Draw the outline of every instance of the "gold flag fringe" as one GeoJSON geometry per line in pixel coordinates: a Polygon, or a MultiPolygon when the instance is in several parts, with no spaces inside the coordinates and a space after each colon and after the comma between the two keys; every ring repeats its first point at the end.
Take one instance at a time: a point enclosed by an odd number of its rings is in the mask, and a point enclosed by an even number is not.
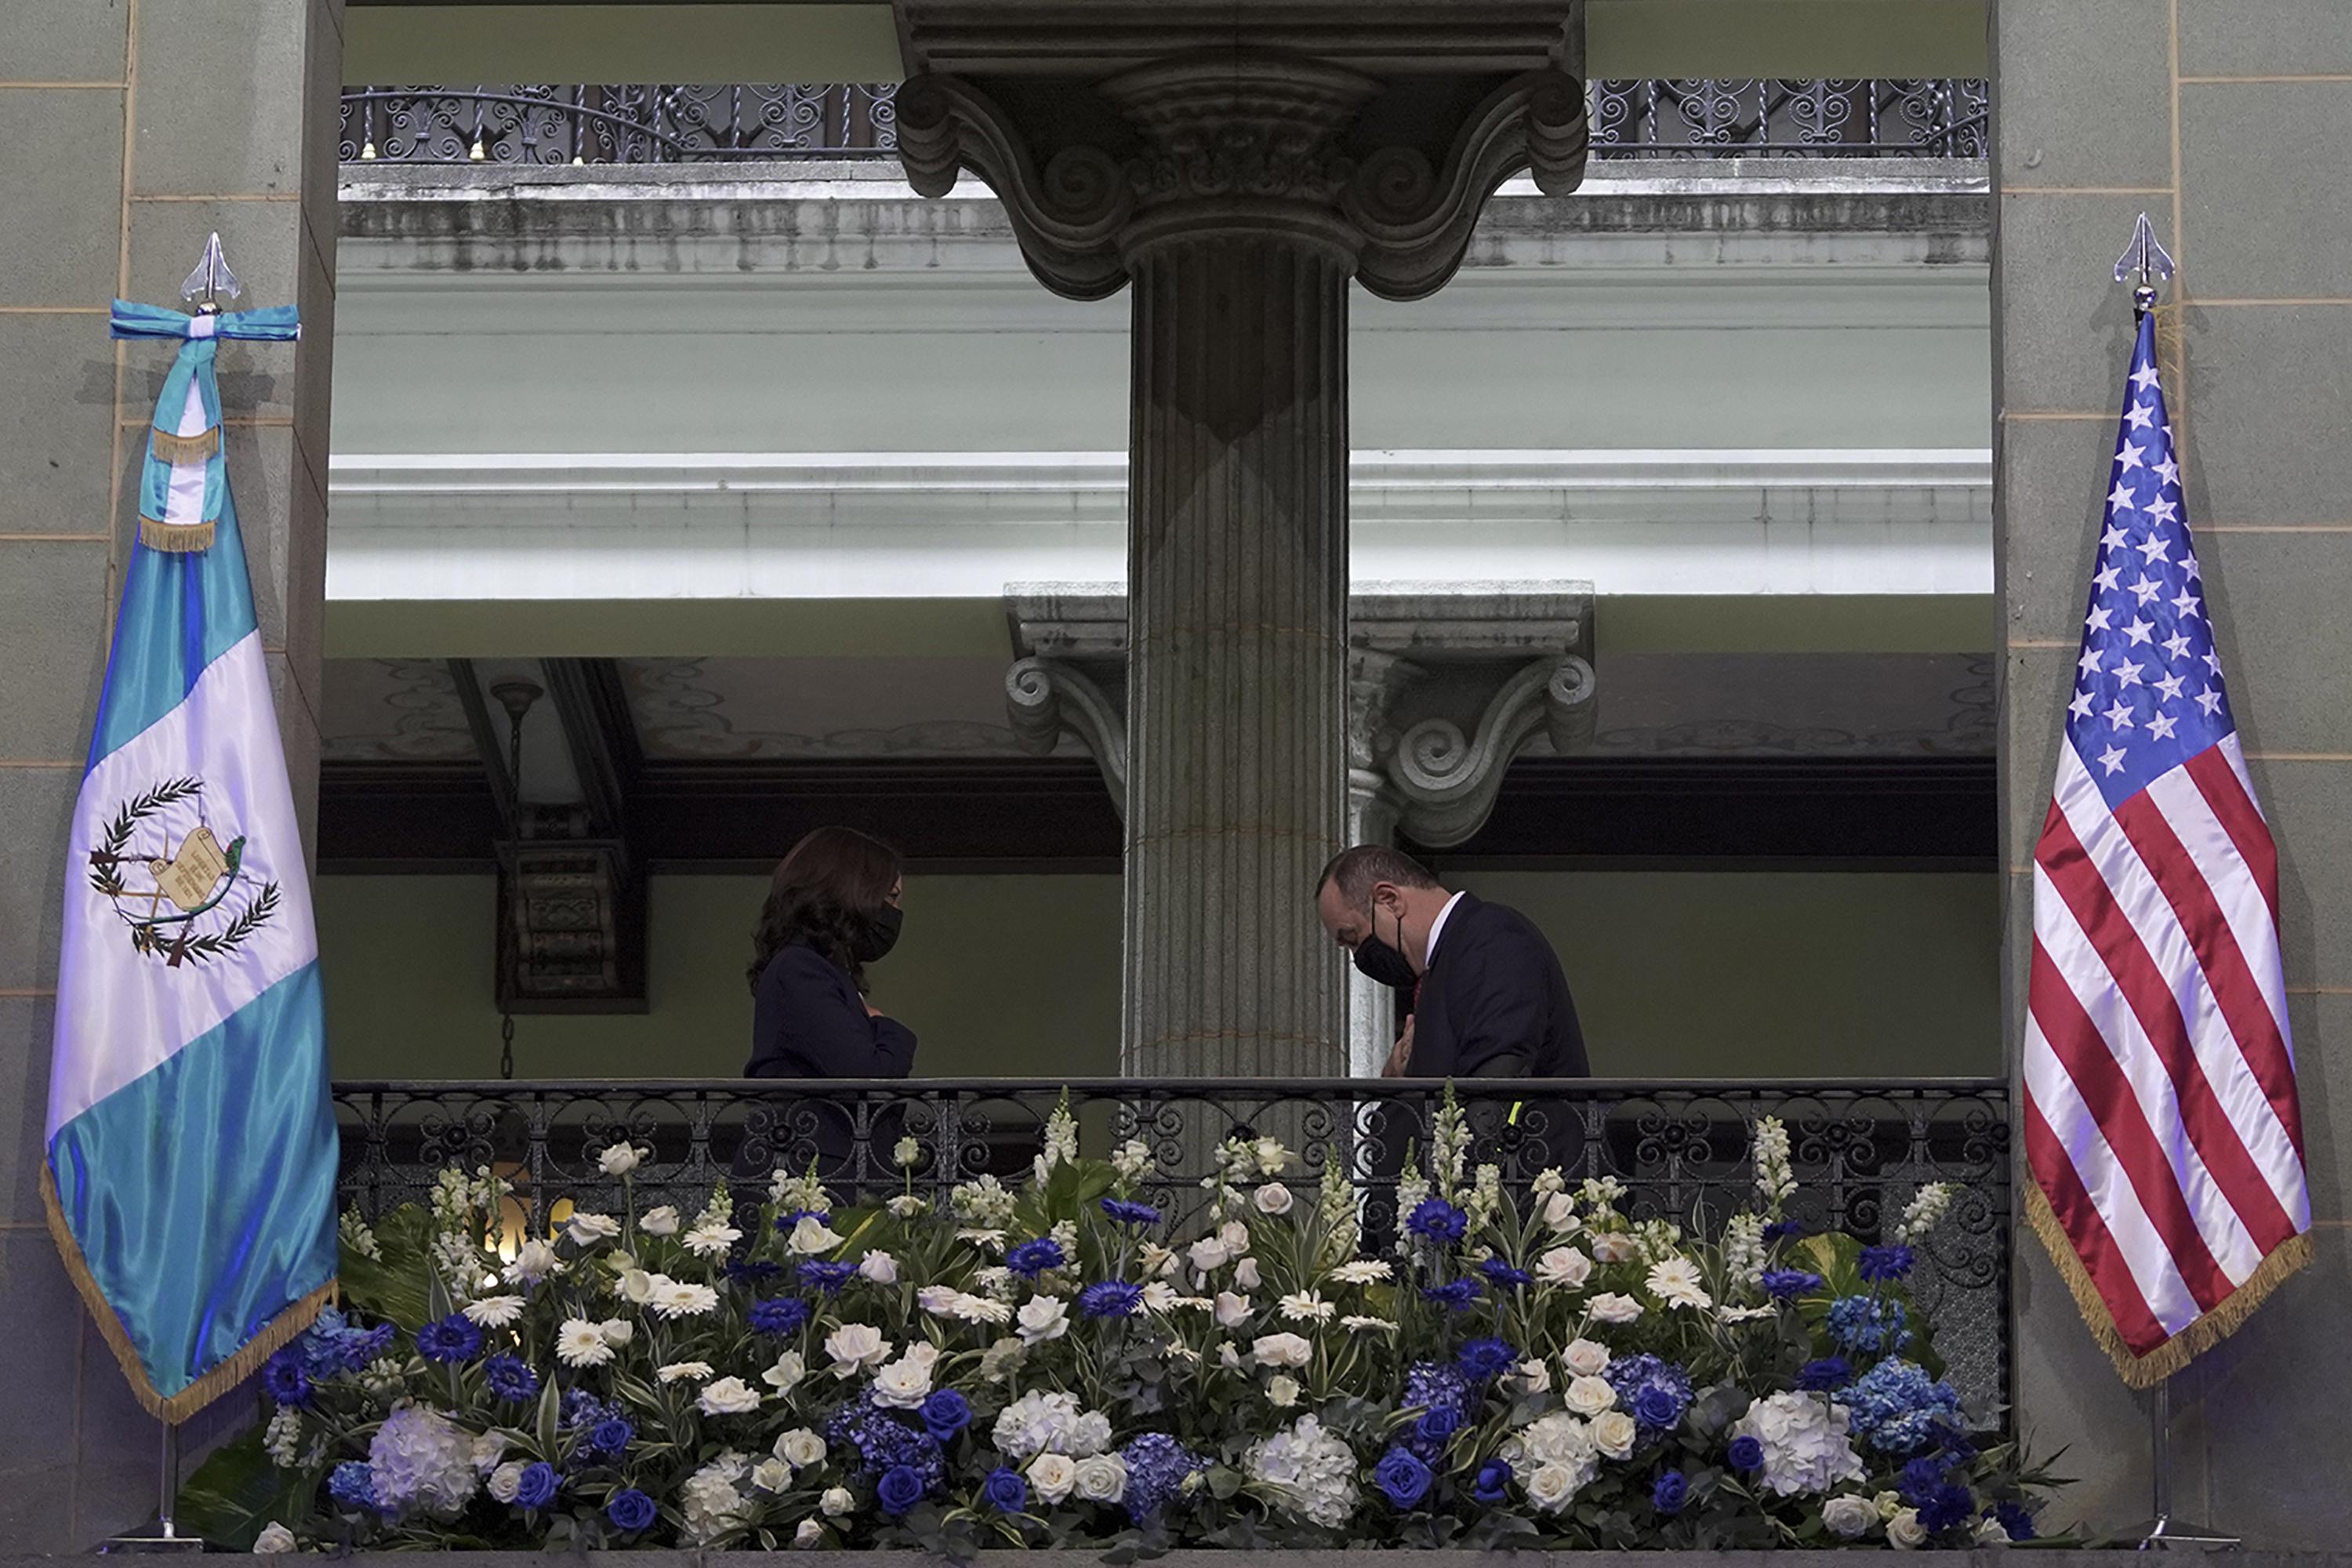
{"type": "Polygon", "coordinates": [[[142,514],[140,519],[139,541],[152,550],[175,553],[197,552],[209,549],[214,542],[216,527],[215,520],[190,524],[169,523],[142,514]]]}
{"type": "Polygon", "coordinates": [[[168,463],[193,463],[208,459],[219,447],[219,428],[216,425],[187,437],[157,429],[151,430],[152,451],[157,458],[168,463]]]}
{"type": "Polygon", "coordinates": [[[337,1285],[333,1279],[286,1308],[236,1352],[178,1392],[168,1396],[157,1394],[117,1313],[100,1291],[65,1219],[47,1159],[42,1160],[40,1187],[48,1227],[69,1275],[142,1407],[168,1425],[177,1426],[254,1374],[268,1357],[311,1326],[321,1310],[335,1299],[337,1285]]]}
{"type": "Polygon", "coordinates": [[[2085,1323],[2127,1386],[2139,1391],[2158,1385],[2239,1329],[2285,1279],[2310,1262],[2313,1246],[2308,1233],[2294,1236],[2277,1248],[2228,1297],[2146,1356],[2135,1355],[2126,1343],[2042,1189],[2028,1182],[2026,1217],[2064,1280],[2085,1323]]]}

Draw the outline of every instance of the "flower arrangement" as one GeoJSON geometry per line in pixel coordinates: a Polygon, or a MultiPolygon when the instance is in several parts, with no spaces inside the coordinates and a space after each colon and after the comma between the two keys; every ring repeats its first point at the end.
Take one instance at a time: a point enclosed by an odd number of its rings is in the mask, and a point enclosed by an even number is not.
{"type": "Polygon", "coordinates": [[[1067,1109],[1055,1111],[1032,1176],[1016,1190],[986,1176],[935,1199],[912,1189],[913,1142],[896,1151],[909,1185],[880,1207],[836,1210],[814,1176],[778,1175],[750,1235],[724,1190],[696,1215],[635,1205],[633,1145],[603,1154],[625,1195],[621,1215],[580,1213],[503,1258],[486,1245],[504,1190],[485,1173],[443,1172],[430,1205],[343,1226],[345,1305],[270,1361],[263,1379],[275,1415],[194,1479],[182,1514],[221,1545],[341,1547],[909,1546],[961,1558],[984,1548],[1096,1545],[1135,1555],[1178,1544],[1246,1549],[1382,1543],[1549,1547],[1978,1546],[2030,1537],[2046,1478],[2007,1445],[1979,1447],[1905,1284],[1949,1193],[1925,1189],[1885,1241],[1806,1235],[1784,1215],[1793,1184],[1785,1131],[1768,1120],[1755,1137],[1756,1201],[1709,1240],[1620,1213],[1621,1186],[1547,1173],[1513,1194],[1492,1165],[1469,1169],[1465,1119],[1450,1101],[1399,1190],[1400,1235],[1385,1257],[1362,1252],[1357,1193],[1334,1163],[1303,1194],[1294,1156],[1274,1139],[1231,1142],[1219,1152],[1202,1221],[1179,1237],[1143,1194],[1150,1152],[1130,1142],[1108,1162],[1081,1160],[1067,1109]]]}

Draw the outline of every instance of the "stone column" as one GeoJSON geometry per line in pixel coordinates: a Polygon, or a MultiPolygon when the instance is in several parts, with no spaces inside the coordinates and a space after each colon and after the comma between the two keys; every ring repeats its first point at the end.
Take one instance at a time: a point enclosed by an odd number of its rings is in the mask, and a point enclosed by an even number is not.
{"type": "MultiPolygon", "coordinates": [[[[215,229],[247,292],[231,307],[299,303],[305,331],[297,344],[224,343],[219,357],[227,452],[299,806],[309,826],[315,791],[334,237],[341,0],[142,0],[136,6],[22,0],[8,8],[0,115],[0,208],[17,216],[0,235],[0,424],[8,449],[0,514],[0,1336],[11,1346],[16,1416],[0,1434],[0,1536],[18,1552],[74,1553],[152,1510],[159,1428],[140,1408],[67,1279],[42,1221],[37,1194],[68,834],[135,515],[140,443],[173,345],[110,342],[106,315],[110,296],[169,304],[215,229]]],[[[198,1416],[185,1433],[190,1463],[223,1430],[251,1418],[253,1401],[229,1395],[198,1416]]]]}
{"type": "Polygon", "coordinates": [[[902,159],[916,190],[940,196],[970,168],[997,190],[1039,279],[1071,298],[1100,299],[1133,280],[1124,1064],[1150,1076],[1332,1074],[1347,1070],[1347,985],[1314,914],[1313,878],[1348,830],[1346,305],[1351,276],[1387,298],[1419,298],[1452,276],[1486,195],[1512,170],[1532,165],[1545,189],[1565,194],[1581,179],[1587,129],[1566,0],[1547,18],[1538,5],[1391,5],[1378,30],[1288,14],[1261,37],[1229,6],[1170,0],[1149,10],[1114,5],[1046,36],[944,0],[902,5],[910,78],[898,98],[902,159]]]}

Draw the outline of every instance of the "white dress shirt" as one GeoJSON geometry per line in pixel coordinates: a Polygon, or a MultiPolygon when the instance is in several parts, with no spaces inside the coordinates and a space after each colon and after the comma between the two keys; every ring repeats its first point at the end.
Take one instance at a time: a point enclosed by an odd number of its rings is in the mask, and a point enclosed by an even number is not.
{"type": "Polygon", "coordinates": [[[1449,899],[1433,921],[1424,952],[1424,973],[1433,963],[1442,931],[1453,910],[1465,895],[1458,890],[1449,899]]]}

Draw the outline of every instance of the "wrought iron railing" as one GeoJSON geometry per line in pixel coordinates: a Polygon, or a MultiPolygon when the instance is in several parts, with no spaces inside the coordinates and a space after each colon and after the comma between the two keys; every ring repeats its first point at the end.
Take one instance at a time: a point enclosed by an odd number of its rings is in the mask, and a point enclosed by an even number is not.
{"type": "MultiPolygon", "coordinates": [[[[347,88],[342,98],[341,157],[348,162],[628,164],[894,154],[896,149],[895,88],[888,84],[579,85],[380,86],[347,88]]],[[[1968,79],[1654,79],[1593,80],[1589,89],[1594,153],[1600,157],[1873,157],[1983,158],[1986,150],[1989,97],[1985,81],[1968,79]]]]}
{"type": "MultiPolygon", "coordinates": [[[[1392,1080],[918,1081],[812,1084],[773,1080],[606,1082],[341,1082],[334,1089],[342,1138],[341,1200],[369,1216],[425,1196],[443,1165],[489,1166],[515,1182],[519,1221],[537,1228],[563,1198],[599,1207],[617,1203],[616,1182],[600,1173],[597,1154],[625,1139],[652,1152],[634,1177],[640,1202],[698,1207],[719,1184],[755,1204],[772,1170],[818,1164],[838,1197],[935,1190],[988,1171],[1009,1177],[1030,1164],[1045,1116],[1066,1090],[1089,1154],[1139,1136],[1154,1151],[1146,1186],[1179,1217],[1197,1212],[1209,1151],[1228,1135],[1278,1135],[1317,1169],[1333,1155],[1362,1191],[1364,1229],[1375,1238],[1394,1233],[1396,1180],[1411,1150],[1424,1149],[1444,1086],[1392,1080]],[[922,1151],[910,1179],[891,1165],[892,1146],[911,1136],[922,1151]]],[[[1999,1080],[1917,1079],[1899,1082],[1793,1081],[1774,1085],[1602,1080],[1468,1081],[1455,1086],[1475,1135],[1473,1156],[1521,1183],[1555,1165],[1572,1180],[1611,1176],[1624,1184],[1629,1213],[1713,1226],[1752,1194],[1751,1135],[1759,1117],[1778,1116],[1788,1125],[1800,1189],[1794,1215],[1808,1225],[1876,1238],[1922,1185],[1941,1180],[1960,1189],[1949,1216],[1927,1244],[1914,1289],[1938,1322],[1937,1346],[1973,1409],[1998,1411],[2009,1404],[2010,1166],[2007,1091],[1999,1080]]]]}

